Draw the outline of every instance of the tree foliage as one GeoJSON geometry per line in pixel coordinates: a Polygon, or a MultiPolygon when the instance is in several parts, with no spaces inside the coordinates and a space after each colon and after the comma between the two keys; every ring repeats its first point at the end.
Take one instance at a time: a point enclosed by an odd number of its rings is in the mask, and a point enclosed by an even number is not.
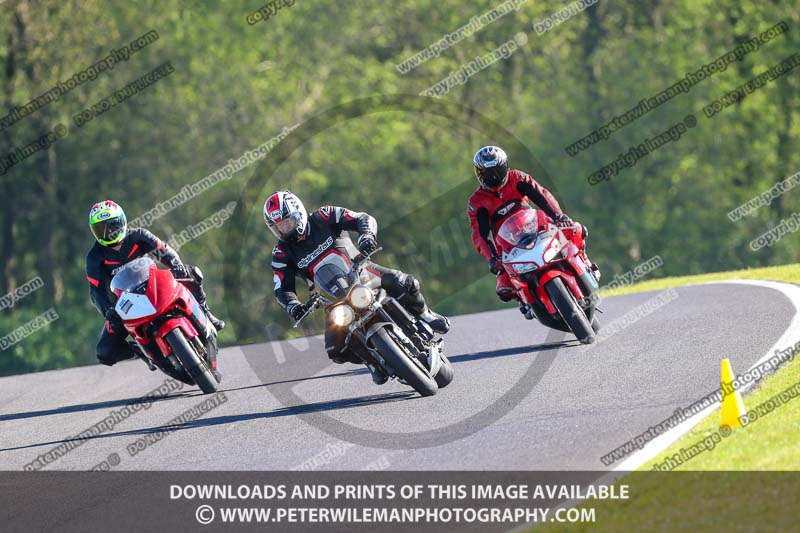
{"type": "Polygon", "coordinates": [[[180,248],[183,260],[203,266],[212,307],[234,319],[222,339],[229,344],[263,340],[289,324],[273,300],[269,256],[273,243],[261,220],[259,202],[274,188],[292,188],[310,207],[331,203],[371,212],[381,224],[382,263],[407,269],[421,277],[428,299],[450,314],[498,307],[485,263],[470,247],[464,204],[474,184],[470,158],[481,145],[503,142],[514,166],[532,173],[556,193],[567,213],[590,228],[590,253],[609,279],[658,253],[665,264],[654,276],[687,274],[798,261],[797,236],[790,233],[774,246],[753,253],[748,243],[799,209],[796,192],[789,192],[739,222],[730,222],[726,213],[799,170],[798,68],[709,119],[701,108],[800,49],[796,1],[656,0],[598,3],[539,36],[532,26],[565,6],[562,2],[529,2],[404,75],[394,66],[501,2],[402,0],[391,2],[300,0],[252,26],[245,17],[263,5],[257,2],[185,3],[142,0],[131,2],[9,0],[0,6],[0,117],[152,29],[160,39],[52,103],[0,131],[0,157],[63,124],[69,135],[11,167],[0,179],[0,294],[6,294],[38,274],[46,286],[0,314],[0,334],[5,335],[53,306],[61,319],[0,353],[0,375],[92,363],[101,320],[89,302],[83,257],[93,241],[86,225],[90,206],[108,197],[122,204],[131,220],[294,124],[302,126],[262,160],[156,220],[150,229],[165,239],[213,214],[232,200],[240,202],[237,217],[180,248]],[[791,30],[573,158],[563,148],[612,118],[783,19],[791,30]],[[697,126],[604,183],[590,187],[587,176],[645,138],[654,136],[689,114],[697,116],[697,126]],[[473,59],[507,42],[521,31],[528,35],[528,43],[436,100],[416,96],[473,59]],[[78,128],[71,118],[167,60],[176,72],[78,128]],[[407,95],[406,104],[359,114],[346,104],[378,95],[407,95]],[[226,293],[223,277],[231,264],[246,297],[241,301],[226,293]]]}

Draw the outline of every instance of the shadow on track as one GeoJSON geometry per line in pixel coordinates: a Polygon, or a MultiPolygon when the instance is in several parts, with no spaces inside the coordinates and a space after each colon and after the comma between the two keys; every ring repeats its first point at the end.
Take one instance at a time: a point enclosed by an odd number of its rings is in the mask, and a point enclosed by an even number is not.
{"type": "MultiPolygon", "coordinates": [[[[145,403],[154,403],[162,401],[204,395],[198,390],[190,390],[185,392],[149,398],[143,397],[107,401],[74,405],[42,410],[16,413],[0,414],[0,422],[14,420],[88,411],[117,408],[145,403]]],[[[219,392],[238,391],[311,380],[350,376],[356,374],[364,374],[368,372],[365,368],[357,368],[349,371],[315,376],[303,377],[287,380],[230,388],[221,388],[219,392]]]]}
{"type": "MultiPolygon", "coordinates": [[[[568,347],[581,346],[578,340],[516,347],[487,351],[447,356],[452,363],[457,363],[489,358],[522,355],[568,347]]],[[[239,391],[286,384],[303,382],[313,380],[369,374],[368,370],[359,364],[359,367],[346,371],[315,376],[301,377],[266,383],[232,388],[219,389],[223,392],[239,391]]]]}
{"type": "Polygon", "coordinates": [[[448,356],[449,360],[453,363],[472,361],[482,359],[518,355],[522,355],[576,346],[580,345],[579,340],[556,342],[527,346],[523,346],[487,351],[448,356]]]}
{"type": "Polygon", "coordinates": [[[191,429],[200,427],[221,425],[246,421],[288,416],[296,416],[305,414],[368,406],[378,404],[418,399],[422,399],[414,390],[408,390],[376,395],[372,395],[343,399],[309,403],[276,409],[272,411],[253,413],[229,415],[198,419],[179,425],[167,426],[124,432],[124,434],[144,434],[167,430],[191,429]]]}
{"type": "MultiPolygon", "coordinates": [[[[44,446],[54,446],[62,443],[120,436],[145,434],[163,431],[172,431],[207,426],[219,425],[251,420],[288,416],[292,416],[364,406],[380,403],[409,400],[417,396],[412,390],[378,395],[372,395],[284,407],[273,411],[203,418],[182,424],[125,431],[87,437],[83,439],[66,439],[0,449],[0,452],[44,446]]],[[[531,354],[580,345],[578,340],[555,342],[449,356],[450,362],[459,363],[489,358],[531,354]]],[[[0,415],[0,421],[116,407],[146,402],[147,398],[118,400],[71,406],[54,409],[23,413],[0,415]]],[[[337,373],[305,377],[228,389],[221,389],[221,392],[236,391],[321,379],[350,376],[369,373],[364,367],[337,373]]],[[[203,396],[197,390],[178,394],[152,398],[152,402],[195,396],[203,396]]]]}
{"type": "Polygon", "coordinates": [[[81,404],[50,409],[17,413],[4,414],[0,414],[0,422],[5,421],[71,413],[129,406],[145,403],[154,403],[162,401],[194,396],[199,394],[200,390],[195,390],[174,394],[169,394],[164,396],[146,397],[142,397],[130,399],[113,400],[101,402],[81,404]]]}
{"type": "Polygon", "coordinates": [[[261,383],[254,385],[249,385],[240,387],[228,388],[224,388],[220,389],[221,392],[238,391],[272,386],[293,383],[303,382],[312,380],[351,376],[357,374],[361,374],[369,372],[364,368],[356,368],[351,370],[342,372],[313,376],[308,376],[266,383],[261,383]]]}
{"type": "Polygon", "coordinates": [[[143,435],[161,432],[165,432],[228,424],[245,421],[297,415],[365,406],[383,403],[409,400],[415,398],[420,398],[415,391],[400,391],[379,395],[372,395],[336,400],[312,403],[280,408],[272,411],[231,415],[197,419],[186,423],[171,425],[163,425],[154,427],[89,436],[81,439],[69,438],[0,449],[1,452],[46,446],[56,446],[63,443],[89,441],[97,439],[133,435],[143,435]]]}

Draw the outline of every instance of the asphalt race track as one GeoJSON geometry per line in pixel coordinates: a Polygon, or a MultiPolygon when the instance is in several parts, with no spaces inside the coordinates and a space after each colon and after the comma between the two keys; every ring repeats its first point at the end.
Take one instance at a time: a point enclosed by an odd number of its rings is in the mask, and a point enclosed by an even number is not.
{"type": "MultiPolygon", "coordinates": [[[[372,469],[545,470],[608,470],[599,457],[718,387],[720,358],[729,357],[735,371],[742,372],[764,355],[788,329],[797,309],[779,290],[746,284],[708,284],[677,289],[677,298],[585,350],[571,337],[524,320],[516,309],[456,317],[445,344],[457,374],[451,386],[424,400],[394,381],[381,387],[373,385],[366,371],[352,365],[328,365],[318,337],[281,346],[281,358],[271,344],[225,349],[219,356],[225,402],[199,417],[166,428],[165,424],[209,399],[193,388],[173,391],[91,439],[69,442],[73,437],[161,385],[167,377],[148,370],[139,360],[111,367],[94,366],[0,378],[0,469],[17,470],[65,441],[72,450],[46,465],[48,470],[88,470],[106,460],[116,470],[289,470],[293,469],[348,470],[372,469]]],[[[601,320],[605,326],[662,293],[652,292],[604,299],[601,320]]]]}

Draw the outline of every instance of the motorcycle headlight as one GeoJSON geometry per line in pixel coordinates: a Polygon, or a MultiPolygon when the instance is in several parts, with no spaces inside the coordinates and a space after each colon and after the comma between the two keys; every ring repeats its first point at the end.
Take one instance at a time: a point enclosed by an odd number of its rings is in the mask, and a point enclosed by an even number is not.
{"type": "Polygon", "coordinates": [[[538,267],[535,263],[512,263],[511,265],[514,271],[518,274],[523,274],[530,271],[534,270],[538,267]]]}
{"type": "Polygon", "coordinates": [[[330,317],[333,324],[340,327],[348,326],[355,319],[355,314],[351,306],[344,304],[343,303],[332,308],[330,313],[330,317]]]}
{"type": "Polygon", "coordinates": [[[366,309],[372,302],[374,297],[372,290],[367,287],[362,285],[358,285],[352,289],[349,299],[352,306],[357,309],[366,309]]]}
{"type": "Polygon", "coordinates": [[[552,243],[548,249],[544,252],[543,257],[544,261],[550,262],[558,255],[561,250],[561,245],[560,241],[554,239],[552,243]]]}

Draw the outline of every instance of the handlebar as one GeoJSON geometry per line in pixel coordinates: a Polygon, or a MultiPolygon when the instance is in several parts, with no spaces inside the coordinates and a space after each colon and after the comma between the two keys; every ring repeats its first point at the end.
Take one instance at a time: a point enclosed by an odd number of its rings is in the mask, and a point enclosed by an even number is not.
{"type": "Polygon", "coordinates": [[[308,301],[305,305],[306,309],[305,313],[298,319],[296,321],[293,327],[295,328],[299,327],[299,326],[304,319],[314,312],[321,302],[322,298],[318,293],[314,292],[311,295],[308,301]]]}
{"type": "MultiPolygon", "coordinates": [[[[304,320],[316,310],[321,304],[331,303],[317,292],[312,292],[306,304],[306,312],[298,319],[296,321],[293,328],[297,328],[301,323],[304,320]]],[[[361,255],[354,259],[351,270],[355,270],[359,277],[363,267],[374,254],[382,250],[382,247],[378,247],[372,253],[365,255],[361,255]]]]}

